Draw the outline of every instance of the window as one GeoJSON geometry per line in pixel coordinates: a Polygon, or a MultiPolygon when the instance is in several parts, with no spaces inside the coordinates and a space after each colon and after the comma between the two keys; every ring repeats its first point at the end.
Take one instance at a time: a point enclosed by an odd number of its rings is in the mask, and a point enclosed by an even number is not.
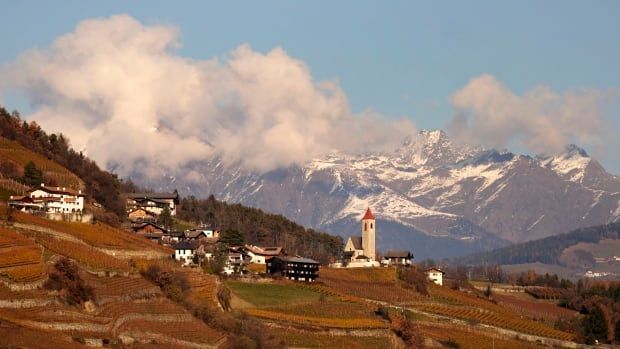
{"type": "Polygon", "coordinates": [[[370,223],[370,228],[373,229],[373,223],[370,223]]]}
{"type": "Polygon", "coordinates": [[[367,231],[367,224],[369,223],[364,223],[364,231],[367,231]]]}

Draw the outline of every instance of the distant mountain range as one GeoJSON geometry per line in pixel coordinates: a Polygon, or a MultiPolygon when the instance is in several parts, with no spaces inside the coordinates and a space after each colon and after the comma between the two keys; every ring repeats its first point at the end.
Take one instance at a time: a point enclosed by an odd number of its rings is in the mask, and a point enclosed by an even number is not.
{"type": "Polygon", "coordinates": [[[135,179],[140,184],[164,190],[177,188],[181,194],[203,197],[212,194],[225,201],[241,203],[284,215],[303,225],[343,236],[359,234],[359,219],[367,207],[371,207],[377,216],[377,237],[379,250],[410,248],[418,259],[456,256],[550,236],[579,228],[618,221],[620,214],[620,178],[610,174],[581,148],[571,144],[560,154],[533,157],[477,147],[456,145],[443,131],[425,131],[405,140],[399,148],[390,153],[347,154],[332,153],[303,165],[280,169],[261,174],[237,168],[227,168],[216,158],[192,166],[203,177],[191,183],[178,182],[174,174],[167,174],[156,180],[135,179]]]}

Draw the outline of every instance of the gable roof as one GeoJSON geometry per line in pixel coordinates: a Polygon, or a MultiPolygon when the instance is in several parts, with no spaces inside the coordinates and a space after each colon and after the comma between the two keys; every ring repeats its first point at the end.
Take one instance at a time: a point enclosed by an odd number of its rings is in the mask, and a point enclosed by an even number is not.
{"type": "Polygon", "coordinates": [[[161,232],[165,232],[166,230],[166,229],[151,222],[144,222],[133,226],[133,230],[136,231],[142,229],[147,226],[150,225],[157,229],[163,231],[161,232]]]}
{"type": "Polygon", "coordinates": [[[80,196],[86,196],[81,190],[77,191],[69,188],[63,187],[58,187],[46,186],[42,183],[41,186],[31,188],[28,193],[31,193],[37,190],[41,190],[51,194],[63,195],[80,196]]]}
{"type": "Polygon", "coordinates": [[[385,258],[409,258],[409,259],[413,258],[413,254],[409,251],[403,250],[390,250],[385,254],[385,258]]]}
{"type": "Polygon", "coordinates": [[[284,249],[280,246],[268,247],[262,247],[251,245],[250,246],[249,244],[244,246],[247,250],[255,254],[267,256],[276,256],[282,254],[283,250],[284,249]]]}
{"type": "Polygon", "coordinates": [[[196,249],[196,245],[188,241],[183,241],[174,245],[173,248],[176,250],[194,250],[196,249]]]}
{"type": "Polygon", "coordinates": [[[350,236],[349,238],[352,242],[354,249],[359,250],[363,250],[362,239],[362,237],[358,236],[350,236]]]}
{"type": "Polygon", "coordinates": [[[200,235],[204,235],[206,238],[207,234],[205,232],[201,231],[196,231],[190,230],[184,232],[185,237],[193,239],[199,237],[200,235]]]}
{"type": "Polygon", "coordinates": [[[367,208],[367,210],[365,214],[362,219],[362,220],[366,220],[369,219],[374,220],[375,218],[370,209],[371,208],[367,208]]]}
{"type": "Polygon", "coordinates": [[[293,257],[284,256],[280,257],[274,257],[286,262],[297,263],[315,264],[319,265],[319,262],[309,258],[297,257],[293,257]]]}
{"type": "Polygon", "coordinates": [[[128,198],[136,200],[140,200],[149,199],[153,200],[162,199],[174,199],[172,200],[178,201],[179,197],[177,193],[147,193],[143,192],[141,193],[125,193],[124,195],[128,198]]]}
{"type": "Polygon", "coordinates": [[[425,272],[437,271],[443,274],[445,274],[445,272],[440,269],[436,267],[430,267],[425,270],[425,272]]]}

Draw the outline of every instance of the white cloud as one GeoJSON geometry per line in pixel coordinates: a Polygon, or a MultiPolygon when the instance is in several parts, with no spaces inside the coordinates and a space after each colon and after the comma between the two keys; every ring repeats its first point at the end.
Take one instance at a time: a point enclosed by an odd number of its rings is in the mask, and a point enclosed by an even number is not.
{"type": "Polygon", "coordinates": [[[176,55],[175,50],[179,45],[177,28],[166,25],[144,25],[125,14],[103,19],[90,19],[79,23],[74,31],[57,38],[48,49],[30,50],[2,70],[3,87],[26,92],[35,106],[35,112],[27,117],[40,123],[45,130],[67,134],[75,148],[83,149],[98,162],[124,175],[137,171],[160,176],[159,168],[175,169],[214,155],[220,155],[227,164],[242,164],[247,168],[262,171],[304,162],[318,155],[333,150],[369,150],[379,146],[389,148],[415,130],[410,121],[392,121],[370,111],[355,115],[350,111],[345,94],[336,83],[328,81],[314,81],[308,68],[302,61],[292,58],[282,48],[276,48],[264,54],[254,51],[247,45],[240,46],[223,59],[194,60],[176,55]]]}
{"type": "Polygon", "coordinates": [[[482,75],[470,80],[468,84],[452,96],[452,103],[455,109],[455,114],[449,125],[450,133],[461,141],[480,143],[493,147],[502,147],[516,143],[535,153],[552,153],[560,151],[567,145],[572,143],[597,149],[605,143],[607,137],[608,123],[602,111],[604,104],[611,94],[592,89],[558,93],[545,86],[538,86],[519,96],[508,89],[491,75],[482,75]]]}

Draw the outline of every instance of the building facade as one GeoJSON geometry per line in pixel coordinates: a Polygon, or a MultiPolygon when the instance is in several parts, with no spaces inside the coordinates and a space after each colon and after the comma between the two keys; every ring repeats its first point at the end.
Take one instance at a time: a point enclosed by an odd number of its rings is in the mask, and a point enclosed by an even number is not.
{"type": "Polygon", "coordinates": [[[85,196],[81,190],[75,190],[63,187],[52,187],[41,184],[41,186],[31,189],[26,196],[11,196],[9,199],[9,205],[18,209],[26,211],[41,211],[49,213],[76,214],[82,214],[84,210],[85,196]]]}
{"type": "Polygon", "coordinates": [[[319,270],[319,263],[316,261],[308,258],[281,256],[268,259],[267,264],[267,272],[272,275],[280,274],[283,277],[287,279],[297,281],[314,282],[318,276],[319,270]]]}
{"type": "Polygon", "coordinates": [[[128,214],[140,208],[144,209],[147,212],[156,216],[160,215],[163,211],[165,207],[168,207],[171,215],[175,216],[177,212],[177,207],[179,203],[179,194],[175,192],[173,193],[125,193],[126,201],[126,208],[128,214]]]}
{"type": "Polygon", "coordinates": [[[442,286],[443,284],[443,275],[445,274],[441,269],[434,267],[433,267],[426,270],[425,273],[430,281],[431,281],[438,285],[442,286]]]}
{"type": "Polygon", "coordinates": [[[369,207],[361,220],[361,236],[350,236],[345,244],[344,251],[344,257],[341,265],[349,267],[370,267],[379,266],[376,254],[376,220],[369,207]]]}

